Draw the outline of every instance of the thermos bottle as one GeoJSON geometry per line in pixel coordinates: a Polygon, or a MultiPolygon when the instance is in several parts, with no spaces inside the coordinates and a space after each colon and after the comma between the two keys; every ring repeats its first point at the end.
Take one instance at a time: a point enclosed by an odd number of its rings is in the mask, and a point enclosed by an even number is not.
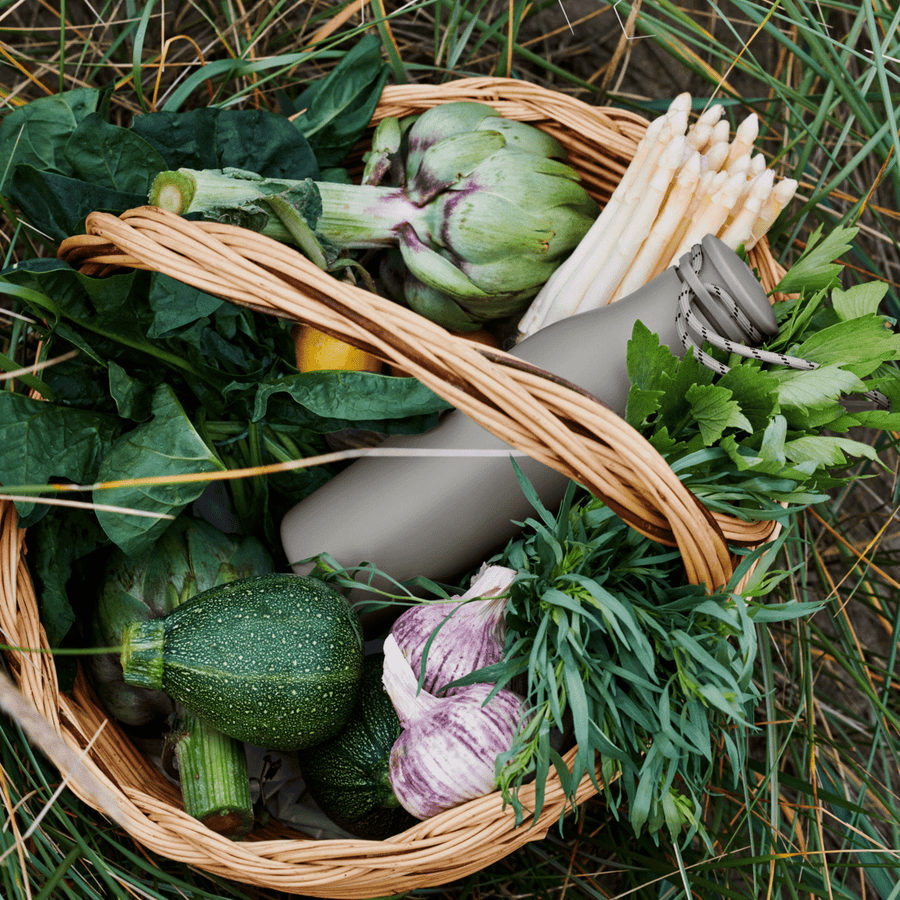
{"type": "MultiPolygon", "coordinates": [[[[399,582],[419,575],[450,584],[503,547],[533,510],[518,483],[510,457],[376,457],[358,460],[289,511],[282,522],[281,535],[287,558],[299,574],[309,573],[313,564],[297,565],[298,561],[326,551],[343,567],[370,562],[399,582]]],[[[697,248],[636,292],[610,305],[559,320],[519,342],[511,354],[583,387],[622,416],[630,383],[626,371],[627,343],[639,319],[679,356],[684,354],[676,323],[679,293],[686,287],[691,290],[690,310],[713,332],[742,345],[752,341],[752,335],[728,312],[715,287],[728,294],[761,335],[777,333],[773,310],[762,286],[744,262],[712,234],[700,244],[699,276],[690,263],[697,248]]],[[[448,411],[434,428],[424,434],[388,437],[381,446],[419,448],[511,448],[460,411],[448,411]]],[[[565,476],[536,461],[522,455],[516,459],[547,509],[556,510],[569,482],[565,476]]],[[[350,600],[363,598],[364,594],[354,590],[350,600]]]]}

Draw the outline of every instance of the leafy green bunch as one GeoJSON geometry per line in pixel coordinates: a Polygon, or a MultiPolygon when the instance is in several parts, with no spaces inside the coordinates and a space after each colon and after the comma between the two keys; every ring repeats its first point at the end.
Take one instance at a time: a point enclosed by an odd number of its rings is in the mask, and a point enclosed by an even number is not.
{"type": "MultiPolygon", "coordinates": [[[[545,781],[553,764],[570,799],[584,776],[595,777],[595,758],[599,755],[603,783],[597,782],[616,816],[624,804],[632,827],[656,835],[665,827],[674,841],[698,831],[704,796],[721,771],[732,789],[745,771],[746,736],[759,695],[752,679],[757,647],[755,623],[793,617],[808,612],[808,604],[766,605],[736,593],[733,583],[715,594],[687,582],[679,553],[635,532],[597,498],[580,498],[573,482],[556,516],[545,509],[521,473],[520,479],[539,515],[526,521],[522,537],[510,543],[494,562],[517,569],[506,610],[507,640],[503,661],[465,680],[489,677],[501,686],[524,681],[532,715],[517,736],[511,750],[498,758],[499,786],[521,817],[524,811],[517,795],[519,786],[536,776],[536,816],[543,805],[545,781]],[[578,743],[571,773],[561,758],[567,739],[578,743]]],[[[735,575],[735,584],[759,555],[751,553],[735,575]]]]}
{"type": "MultiPolygon", "coordinates": [[[[290,323],[243,308],[164,274],[139,271],[89,276],[54,256],[57,242],[84,231],[84,218],[96,209],[116,213],[145,204],[149,185],[161,170],[180,166],[242,168],[269,177],[347,177],[341,165],[367,129],[387,76],[376,38],[362,40],[329,75],[291,96],[280,94],[283,116],[267,110],[209,106],[181,111],[173,100],[163,109],[136,116],[126,127],[111,120],[109,90],[87,87],[39,98],[6,114],[0,129],[0,202],[16,207],[23,249],[39,234],[45,243],[0,269],[0,297],[17,312],[10,345],[28,361],[28,347],[41,346],[37,361],[54,364],[7,382],[0,394],[0,483],[16,500],[20,526],[28,528],[42,600],[43,623],[56,647],[78,620],[67,585],[96,554],[113,545],[131,556],[148,551],[178,514],[200,497],[205,483],[178,480],[180,476],[273,465],[327,452],[326,435],[344,429],[413,433],[431,428],[447,403],[415,380],[368,372],[298,372],[290,323]],[[60,485],[84,487],[92,509],[49,506],[38,499],[60,485]],[[143,476],[170,480],[152,486],[129,483],[143,476]]],[[[277,523],[286,510],[334,475],[335,467],[319,466],[227,481],[228,505],[241,529],[278,548],[277,523]]],[[[0,368],[18,370],[14,354],[0,358],[0,368]]]]}
{"type": "Polygon", "coordinates": [[[709,508],[749,518],[786,517],[799,508],[825,500],[827,489],[844,485],[854,477],[847,465],[856,458],[879,459],[873,445],[852,435],[851,428],[888,432],[900,429],[900,337],[878,309],[888,285],[880,282],[861,283],[845,290],[840,287],[841,264],[834,262],[849,246],[858,229],[839,227],[823,238],[821,227],[811,237],[805,251],[775,289],[790,297],[773,304],[779,332],[759,349],[811,363],[803,368],[774,364],[705,347],[708,353],[729,368],[722,376],[701,364],[692,352],[680,360],[638,321],[626,356],[631,383],[625,419],[641,431],[709,508]],[[878,392],[894,409],[880,408],[868,395],[878,392]]]}
{"type": "Polygon", "coordinates": [[[604,792],[615,814],[624,801],[635,832],[668,830],[674,843],[686,828],[689,838],[702,829],[701,812],[711,786],[723,778],[733,790],[746,770],[746,744],[759,694],[752,680],[757,651],[757,625],[806,615],[818,607],[810,603],[766,604],[752,596],[764,594],[765,567],[791,532],[792,513],[827,497],[826,491],[857,476],[846,469],[849,458],[879,459],[873,445],[846,434],[856,427],[888,432],[900,427],[900,413],[885,408],[900,401],[900,337],[878,310],[885,285],[861,284],[843,291],[837,259],[857,231],[839,228],[823,239],[820,229],[777,289],[793,296],[776,304],[777,335],[764,347],[763,359],[703,348],[727,367],[723,375],[706,366],[690,351],[681,360],[639,321],[627,350],[630,379],[627,415],[708,507],[751,518],[781,518],[787,527],[775,543],[746,554],[730,584],[714,593],[687,582],[680,554],[634,532],[596,498],[574,503],[574,484],[556,516],[548,513],[520,472],[520,481],[538,515],[495,561],[518,570],[505,615],[508,629],[504,660],[489,672],[500,685],[524,679],[533,716],[521,730],[512,749],[498,760],[499,785],[522,815],[516,791],[526,778],[537,776],[537,811],[543,803],[543,784],[553,763],[570,798],[585,775],[594,776],[595,755],[601,760],[604,792]],[[553,740],[554,730],[572,737],[578,746],[571,774],[553,740]],[[754,588],[736,588],[755,562],[754,588]],[[784,366],[763,362],[780,353],[784,366]]]}

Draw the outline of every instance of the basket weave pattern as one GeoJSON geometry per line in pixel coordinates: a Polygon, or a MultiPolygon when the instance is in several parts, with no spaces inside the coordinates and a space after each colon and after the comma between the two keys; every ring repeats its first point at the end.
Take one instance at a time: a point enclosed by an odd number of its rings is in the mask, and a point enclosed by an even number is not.
{"type": "MultiPolygon", "coordinates": [[[[690,581],[717,586],[727,582],[734,568],[726,543],[756,544],[770,536],[771,526],[710,513],[681,483],[646,439],[596,400],[504,354],[452,335],[411,311],[328,275],[289,247],[243,229],[209,223],[189,222],[149,206],[117,216],[95,213],[87,219],[87,234],[66,240],[59,255],[86,274],[101,275],[126,267],[156,270],[261,312],[307,323],[364,348],[408,372],[505,441],[587,486],[640,532],[679,548],[690,581]]],[[[71,694],[60,694],[51,658],[38,654],[9,652],[9,664],[16,683],[68,745],[80,752],[94,740],[82,763],[115,797],[116,817],[136,841],[159,854],[239,882],[308,896],[364,898],[439,885],[486,867],[527,842],[543,837],[566,807],[558,777],[551,774],[540,819],[519,828],[497,792],[434,817],[387,841],[311,840],[282,826],[273,826],[238,844],[215,834],[183,812],[178,792],[107,718],[81,675],[71,694]]],[[[630,112],[592,107],[564,95],[512,80],[477,78],[436,86],[387,87],[374,119],[416,113],[443,102],[468,98],[489,103],[505,116],[534,124],[560,139],[589,191],[602,203],[608,198],[629,162],[648,122],[630,112]]],[[[0,505],[0,627],[7,643],[27,647],[47,647],[25,558],[26,536],[17,526],[12,504],[0,505]]],[[[768,291],[782,274],[762,240],[750,255],[768,291]]],[[[74,776],[70,787],[94,808],[105,808],[74,776]]],[[[596,793],[587,777],[578,788],[578,803],[596,793]]],[[[526,810],[533,799],[533,785],[519,792],[526,810]]]]}

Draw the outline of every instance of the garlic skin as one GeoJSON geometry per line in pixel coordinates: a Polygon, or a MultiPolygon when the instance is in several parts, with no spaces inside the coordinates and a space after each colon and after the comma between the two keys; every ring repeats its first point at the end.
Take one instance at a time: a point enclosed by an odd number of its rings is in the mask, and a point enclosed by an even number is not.
{"type": "MultiPolygon", "coordinates": [[[[518,573],[513,569],[501,566],[488,566],[481,571],[466,592],[447,601],[419,604],[404,611],[392,626],[391,632],[418,680],[421,674],[422,661],[427,641],[436,628],[441,627],[428,648],[426,670],[422,686],[425,691],[436,695],[447,684],[483,667],[500,661],[506,640],[505,610],[507,603],[506,593],[518,573]]],[[[450,697],[464,688],[452,688],[444,693],[450,697]]]]}
{"type": "Polygon", "coordinates": [[[461,688],[451,696],[441,697],[417,689],[416,677],[393,636],[389,635],[384,644],[383,682],[404,728],[393,746],[390,759],[390,784],[400,804],[416,818],[425,819],[494,790],[496,785],[495,762],[497,755],[510,749],[519,725],[526,717],[525,701],[520,696],[502,688],[487,705],[482,705],[495,686],[488,684],[476,684],[461,688]]]}

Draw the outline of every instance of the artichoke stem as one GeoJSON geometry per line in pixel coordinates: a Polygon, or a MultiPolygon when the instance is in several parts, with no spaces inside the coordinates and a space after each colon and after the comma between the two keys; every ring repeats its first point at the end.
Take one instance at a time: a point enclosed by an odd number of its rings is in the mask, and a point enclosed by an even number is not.
{"type": "MultiPolygon", "coordinates": [[[[361,249],[382,247],[397,244],[397,231],[405,223],[416,225],[424,214],[399,188],[394,187],[283,179],[269,179],[239,170],[204,170],[180,169],[161,172],[154,181],[149,194],[149,203],[180,215],[192,213],[208,214],[218,219],[226,210],[259,205],[266,197],[280,196],[288,198],[288,192],[307,190],[312,183],[321,197],[322,209],[315,223],[309,223],[314,230],[341,247],[361,249]]],[[[276,216],[272,216],[261,232],[277,239],[291,238],[276,216]]]]}

